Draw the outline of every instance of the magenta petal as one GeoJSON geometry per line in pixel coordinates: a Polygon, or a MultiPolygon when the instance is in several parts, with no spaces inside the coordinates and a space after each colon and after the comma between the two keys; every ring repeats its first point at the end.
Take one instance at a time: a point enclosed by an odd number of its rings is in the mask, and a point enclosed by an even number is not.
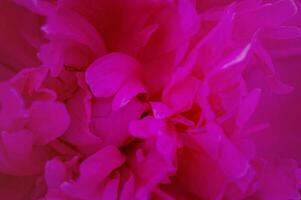
{"type": "Polygon", "coordinates": [[[67,170],[63,162],[57,159],[54,159],[47,162],[45,172],[45,178],[49,189],[58,188],[63,182],[66,178],[67,172],[67,170]]]}
{"type": "Polygon", "coordinates": [[[299,27],[295,26],[280,26],[282,27],[273,28],[275,29],[268,30],[263,33],[265,37],[267,37],[280,40],[288,39],[292,39],[299,38],[301,37],[301,29],[299,27]]]}
{"type": "Polygon", "coordinates": [[[256,31],[263,27],[276,27],[283,23],[296,14],[297,10],[297,7],[294,0],[279,0],[272,3],[266,3],[259,7],[236,15],[235,20],[235,30],[240,30],[237,34],[237,38],[248,38],[252,36],[256,31]]]}
{"type": "Polygon", "coordinates": [[[64,104],[56,102],[45,102],[39,101],[41,102],[34,102],[31,107],[29,113],[29,117],[27,126],[34,134],[35,139],[38,144],[46,144],[60,136],[64,134],[69,125],[70,121],[69,115],[64,105],[64,104]]]}
{"type": "Polygon", "coordinates": [[[131,200],[133,198],[134,194],[135,187],[134,184],[134,180],[133,176],[130,176],[126,182],[125,183],[120,193],[120,200],[131,200]]]}
{"type": "Polygon", "coordinates": [[[19,132],[9,133],[4,133],[0,136],[2,136],[2,142],[3,142],[6,149],[8,155],[7,155],[11,161],[19,161],[17,160],[23,161],[27,160],[30,158],[33,144],[33,137],[31,132],[27,131],[17,131],[19,132]]]}
{"type": "Polygon", "coordinates": [[[0,43],[2,44],[0,48],[0,56],[1,64],[7,65],[16,72],[17,71],[23,68],[36,66],[39,65],[39,61],[36,55],[38,49],[42,41],[42,36],[40,32],[40,22],[43,18],[22,7],[18,5],[13,1],[6,0],[2,0],[0,3],[0,43]]]}
{"type": "Polygon", "coordinates": [[[300,109],[301,17],[301,0],[0,0],[0,82],[0,113],[0,200],[149,200],[297,200],[301,199],[300,109]]]}
{"type": "Polygon", "coordinates": [[[301,198],[301,196],[298,190],[298,180],[296,163],[292,161],[282,161],[281,163],[275,162],[277,163],[266,163],[266,164],[259,180],[258,197],[268,200],[277,200],[288,199],[297,200],[301,198]]]}
{"type": "Polygon", "coordinates": [[[133,136],[140,138],[150,138],[154,136],[159,135],[163,132],[166,127],[166,126],[163,120],[155,119],[151,117],[148,117],[141,120],[133,120],[130,125],[129,128],[130,131],[133,136]]]}
{"type": "Polygon", "coordinates": [[[173,113],[171,109],[165,104],[158,102],[155,102],[151,103],[151,104],[153,112],[154,118],[159,119],[164,119],[172,115],[173,113]]]}
{"type": "Polygon", "coordinates": [[[146,92],[146,90],[140,81],[136,80],[135,80],[125,83],[124,85],[117,93],[114,98],[112,103],[112,107],[113,111],[115,111],[124,106],[130,102],[132,98],[134,98],[137,94],[146,92]]]}
{"type": "Polygon", "coordinates": [[[176,111],[179,111],[188,110],[192,105],[198,89],[200,84],[200,81],[194,78],[189,78],[176,84],[169,90],[165,91],[165,93],[163,97],[165,103],[170,107],[176,111]]]}
{"type": "Polygon", "coordinates": [[[100,55],[104,53],[105,48],[102,39],[93,26],[85,19],[76,13],[74,12],[63,10],[65,11],[60,11],[49,16],[46,25],[42,28],[45,33],[51,36],[71,39],[82,44],[86,45],[92,49],[96,55],[100,55]]]}
{"type": "MultiPolygon", "coordinates": [[[[101,142],[102,142],[100,138],[93,134],[90,129],[91,113],[91,95],[88,91],[80,90],[69,100],[67,101],[66,106],[68,110],[70,117],[70,125],[66,131],[64,136],[69,142],[78,147],[80,151],[85,153],[89,152],[94,149],[100,146],[101,142]]],[[[96,110],[95,106],[93,110],[96,110]]]]}
{"type": "Polygon", "coordinates": [[[113,53],[102,57],[98,59],[93,63],[89,67],[86,72],[86,80],[91,89],[94,96],[99,97],[107,97],[111,96],[117,92],[117,91],[126,80],[132,76],[133,76],[139,65],[135,59],[131,57],[121,53],[113,53]]]}
{"type": "Polygon", "coordinates": [[[101,194],[102,199],[118,200],[119,181],[119,176],[116,177],[112,179],[114,180],[110,180],[104,187],[104,190],[102,192],[102,196],[101,194]]]}
{"type": "Polygon", "coordinates": [[[249,93],[241,103],[239,110],[237,121],[237,125],[241,126],[247,122],[255,110],[256,107],[258,103],[260,97],[261,91],[260,89],[255,89],[249,93]]]}
{"type": "Polygon", "coordinates": [[[114,169],[118,167],[123,163],[125,158],[117,148],[113,146],[107,146],[105,147],[94,154],[87,159],[80,165],[80,169],[81,175],[79,179],[79,182],[83,182],[83,183],[87,181],[96,182],[94,181],[100,182],[104,180],[114,169]],[[93,177],[96,177],[97,175],[97,179],[93,179],[93,177]]]}
{"type": "Polygon", "coordinates": [[[15,89],[11,87],[7,84],[0,84],[0,130],[7,130],[15,127],[12,127],[14,122],[19,118],[20,118],[24,117],[25,113],[23,100],[21,96],[15,89]]]}
{"type": "Polygon", "coordinates": [[[136,100],[133,100],[125,106],[116,111],[113,111],[106,116],[96,117],[92,120],[91,127],[94,134],[100,137],[101,140],[103,140],[103,145],[113,144],[117,146],[121,146],[127,143],[131,139],[130,134],[128,128],[131,121],[139,118],[146,108],[146,105],[141,103],[136,100]]]}
{"type": "Polygon", "coordinates": [[[246,158],[232,142],[232,141],[225,136],[220,127],[214,124],[207,125],[207,133],[198,136],[200,138],[199,142],[207,153],[215,160],[219,163],[220,166],[227,176],[233,179],[240,178],[245,175],[249,167],[249,163],[248,163],[246,158]]]}
{"type": "Polygon", "coordinates": [[[62,191],[70,196],[77,198],[84,199],[88,198],[92,199],[97,197],[94,196],[100,196],[99,192],[101,189],[101,184],[104,184],[105,179],[110,175],[112,171],[120,166],[125,160],[125,158],[117,148],[113,146],[107,146],[105,147],[89,157],[81,163],[80,168],[80,175],[77,181],[73,182],[66,182],[61,185],[62,191]]]}

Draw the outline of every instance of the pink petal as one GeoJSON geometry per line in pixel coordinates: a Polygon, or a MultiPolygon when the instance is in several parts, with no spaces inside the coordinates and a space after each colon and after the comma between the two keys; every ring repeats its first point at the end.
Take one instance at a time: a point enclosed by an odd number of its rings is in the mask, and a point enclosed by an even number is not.
{"type": "Polygon", "coordinates": [[[95,117],[92,121],[91,127],[94,134],[100,137],[103,141],[103,145],[112,144],[119,146],[123,145],[127,143],[131,137],[128,129],[130,122],[133,120],[139,119],[141,115],[146,109],[146,105],[137,101],[138,100],[133,100],[125,106],[120,109],[116,111],[112,111],[112,112],[105,116],[99,117],[95,117]]]}
{"type": "Polygon", "coordinates": [[[64,134],[67,129],[69,125],[70,121],[69,115],[63,103],[55,102],[45,102],[39,101],[33,103],[30,109],[29,113],[29,117],[27,126],[34,134],[35,139],[38,144],[46,144],[53,140],[54,140],[64,134]]]}
{"type": "Polygon", "coordinates": [[[131,175],[125,183],[120,193],[120,200],[131,200],[133,198],[135,190],[135,184],[134,186],[135,180],[134,182],[134,177],[131,175]]]}
{"type": "MultiPolygon", "coordinates": [[[[87,153],[92,150],[96,150],[101,144],[101,139],[92,133],[90,129],[91,115],[91,94],[86,91],[82,90],[78,90],[78,92],[73,95],[73,98],[69,99],[66,103],[66,107],[70,115],[70,125],[66,131],[64,137],[71,143],[77,146],[80,151],[87,153]]],[[[97,107],[93,107],[95,112],[96,108],[97,107]]]]}
{"type": "Polygon", "coordinates": [[[63,12],[59,11],[51,15],[47,18],[48,20],[42,28],[47,35],[72,39],[79,43],[84,44],[90,47],[94,52],[98,56],[104,53],[105,48],[102,39],[95,29],[86,19],[74,12],[65,10],[63,12]]]}
{"type": "Polygon", "coordinates": [[[63,182],[66,178],[67,172],[67,170],[63,162],[57,159],[54,159],[47,162],[45,171],[45,175],[44,175],[49,189],[59,188],[59,187],[63,182]]]}
{"type": "Polygon", "coordinates": [[[21,96],[15,89],[11,87],[7,84],[1,83],[0,86],[0,129],[3,130],[7,130],[17,128],[13,126],[15,122],[18,119],[25,117],[25,113],[24,106],[23,98],[21,96]]]}
{"type": "Polygon", "coordinates": [[[89,198],[89,195],[92,199],[95,194],[98,191],[102,188],[101,185],[106,178],[110,175],[113,170],[121,166],[125,160],[124,156],[121,153],[115,146],[107,146],[105,147],[89,157],[85,160],[84,160],[80,166],[80,176],[76,182],[66,182],[61,185],[61,189],[67,194],[73,197],[80,198],[89,198]]]}
{"type": "Polygon", "coordinates": [[[114,95],[124,82],[133,75],[139,66],[139,65],[135,59],[131,57],[121,53],[111,53],[100,58],[90,65],[86,72],[86,80],[91,89],[94,96],[99,97],[108,97],[114,95]]]}
{"type": "Polygon", "coordinates": [[[173,114],[173,113],[169,107],[165,104],[158,102],[154,102],[152,103],[151,104],[153,113],[154,117],[154,118],[159,119],[163,119],[167,118],[173,114]]]}
{"type": "Polygon", "coordinates": [[[129,128],[130,131],[133,136],[140,138],[148,138],[161,134],[166,128],[165,122],[163,120],[155,119],[151,117],[147,117],[141,120],[133,120],[130,125],[129,128]]]}
{"type": "Polygon", "coordinates": [[[120,89],[115,96],[112,103],[112,110],[115,111],[128,104],[131,100],[133,98],[138,94],[141,93],[145,93],[146,91],[146,90],[140,81],[134,80],[126,83],[120,89]]]}
{"type": "Polygon", "coordinates": [[[250,38],[259,28],[264,27],[275,27],[280,25],[287,20],[296,14],[297,10],[297,6],[293,0],[279,0],[272,3],[267,3],[257,8],[239,14],[235,16],[234,25],[235,23],[235,31],[237,38],[250,38]]]}
{"type": "Polygon", "coordinates": [[[113,180],[108,181],[108,183],[104,186],[104,190],[102,192],[102,196],[101,194],[102,199],[118,200],[119,181],[119,179],[120,179],[118,175],[116,176],[118,177],[114,177],[113,180]]]}
{"type": "Polygon", "coordinates": [[[93,182],[95,181],[99,182],[103,181],[113,170],[121,165],[122,165],[125,160],[124,156],[121,153],[116,147],[112,146],[107,146],[105,147],[86,159],[80,166],[80,170],[81,174],[79,181],[89,181],[89,180],[93,182]],[[97,179],[96,180],[92,177],[97,177],[97,179]]]}
{"type": "Polygon", "coordinates": [[[42,41],[42,35],[40,32],[40,20],[43,20],[43,17],[39,16],[24,8],[18,5],[13,1],[5,0],[0,1],[0,43],[2,44],[0,48],[0,56],[1,64],[7,65],[16,72],[17,71],[23,68],[36,66],[39,65],[39,61],[36,56],[37,50],[42,41]],[[36,42],[36,44],[32,41],[28,38],[33,38],[36,42]]]}
{"type": "Polygon", "coordinates": [[[187,79],[174,85],[170,90],[166,91],[165,92],[163,98],[164,102],[170,107],[176,111],[180,111],[187,110],[191,107],[194,101],[200,82],[195,78],[187,78],[187,79]]]}
{"type": "Polygon", "coordinates": [[[241,103],[239,109],[239,111],[237,119],[237,125],[241,126],[247,122],[255,110],[258,103],[260,97],[261,91],[260,89],[255,89],[249,93],[241,103]]]}
{"type": "Polygon", "coordinates": [[[17,131],[19,132],[9,133],[5,133],[5,132],[1,134],[2,138],[2,141],[6,149],[7,153],[7,155],[11,161],[17,161],[18,163],[18,160],[22,162],[22,161],[29,160],[33,146],[33,137],[31,132],[27,131],[17,131]]]}

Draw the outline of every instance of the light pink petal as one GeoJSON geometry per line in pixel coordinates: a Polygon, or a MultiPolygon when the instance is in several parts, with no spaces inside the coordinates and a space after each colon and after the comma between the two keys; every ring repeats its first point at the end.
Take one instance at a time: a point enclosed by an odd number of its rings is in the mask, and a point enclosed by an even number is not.
{"type": "Polygon", "coordinates": [[[100,58],[90,65],[86,72],[86,80],[91,89],[94,96],[99,97],[108,97],[114,95],[124,82],[129,78],[134,75],[135,71],[139,68],[139,65],[135,59],[131,57],[121,53],[111,53],[100,58]]]}
{"type": "Polygon", "coordinates": [[[33,103],[29,111],[29,117],[27,126],[34,134],[35,139],[38,144],[46,144],[53,140],[54,140],[64,134],[68,127],[70,122],[70,118],[68,113],[63,103],[55,102],[45,102],[39,101],[33,103]]]}

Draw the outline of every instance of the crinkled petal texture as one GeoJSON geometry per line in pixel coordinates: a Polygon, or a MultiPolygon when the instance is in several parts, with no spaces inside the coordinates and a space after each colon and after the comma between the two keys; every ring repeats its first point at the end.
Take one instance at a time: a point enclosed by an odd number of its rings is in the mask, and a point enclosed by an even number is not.
{"type": "Polygon", "coordinates": [[[301,83],[299,78],[301,61],[301,2],[296,0],[91,0],[0,0],[0,200],[145,200],[300,200],[301,179],[300,118],[301,83]]]}

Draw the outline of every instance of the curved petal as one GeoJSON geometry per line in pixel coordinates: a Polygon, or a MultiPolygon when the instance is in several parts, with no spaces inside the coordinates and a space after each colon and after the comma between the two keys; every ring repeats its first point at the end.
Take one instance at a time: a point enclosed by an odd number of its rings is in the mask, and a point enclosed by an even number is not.
{"type": "Polygon", "coordinates": [[[121,86],[129,77],[133,76],[135,72],[139,67],[138,62],[133,58],[124,54],[120,53],[111,53],[100,58],[90,65],[86,72],[86,80],[91,89],[94,96],[99,97],[109,97],[115,94],[121,86]]]}
{"type": "Polygon", "coordinates": [[[36,144],[46,144],[53,140],[54,140],[64,134],[68,127],[70,122],[70,118],[68,113],[63,103],[55,102],[46,102],[38,101],[33,103],[29,111],[29,117],[27,127],[33,132],[36,144]]]}

